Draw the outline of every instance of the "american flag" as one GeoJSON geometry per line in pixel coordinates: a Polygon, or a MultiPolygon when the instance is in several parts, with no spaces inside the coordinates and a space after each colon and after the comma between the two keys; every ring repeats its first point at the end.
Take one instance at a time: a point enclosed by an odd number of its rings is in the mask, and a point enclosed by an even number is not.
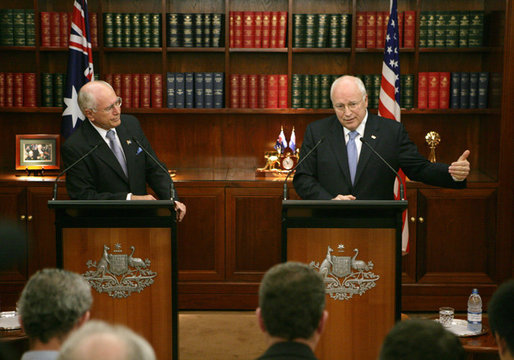
{"type": "Polygon", "coordinates": [[[69,53],[67,75],[66,85],[64,93],[64,103],[65,107],[62,116],[62,120],[61,131],[64,138],[69,137],[72,133],[82,122],[85,118],[78,106],[77,99],[78,92],[83,85],[93,79],[93,60],[88,17],[87,0],[75,0],[72,16],[72,22],[69,43],[69,53]]]}
{"type": "MultiPolygon", "coordinates": [[[[397,0],[391,0],[390,5],[390,13],[386,33],[384,55],[382,67],[381,89],[380,90],[378,115],[383,117],[395,120],[401,122],[400,99],[400,67],[399,44],[398,14],[397,11],[397,0]]],[[[407,216],[407,209],[403,214],[402,239],[402,252],[409,252],[409,238],[407,216]]],[[[394,185],[394,195],[396,200],[400,199],[399,183],[397,178],[394,185]]],[[[405,176],[400,168],[399,175],[405,183],[405,176]]]]}

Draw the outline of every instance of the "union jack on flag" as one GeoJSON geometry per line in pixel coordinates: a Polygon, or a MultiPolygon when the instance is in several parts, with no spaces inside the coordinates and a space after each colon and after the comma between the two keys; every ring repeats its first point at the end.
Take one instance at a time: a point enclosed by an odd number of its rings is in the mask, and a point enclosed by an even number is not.
{"type": "Polygon", "coordinates": [[[85,117],[79,108],[77,101],[77,96],[80,89],[84,84],[92,80],[94,75],[92,50],[90,38],[90,32],[87,5],[87,0],[75,0],[73,9],[69,43],[69,55],[68,62],[66,86],[64,90],[64,110],[62,116],[61,132],[64,138],[68,138],[77,127],[81,124],[85,117]]]}
{"type": "MultiPolygon", "coordinates": [[[[382,67],[381,89],[380,89],[378,114],[383,117],[395,120],[400,122],[400,67],[399,44],[398,18],[397,7],[397,0],[391,0],[390,5],[390,12],[385,41],[384,55],[382,67]]],[[[408,216],[406,209],[403,214],[402,239],[402,252],[409,252],[408,216]]],[[[397,178],[394,185],[394,195],[396,200],[400,199],[400,185],[397,178]]],[[[400,168],[399,175],[405,183],[405,175],[400,168]]]]}

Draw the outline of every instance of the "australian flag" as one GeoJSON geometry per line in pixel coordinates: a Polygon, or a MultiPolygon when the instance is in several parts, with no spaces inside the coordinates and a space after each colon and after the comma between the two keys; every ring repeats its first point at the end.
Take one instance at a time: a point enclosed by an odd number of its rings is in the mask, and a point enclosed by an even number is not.
{"type": "Polygon", "coordinates": [[[68,67],[66,85],[64,93],[64,110],[62,116],[62,122],[61,131],[64,138],[68,138],[72,133],[82,122],[85,118],[78,106],[77,100],[77,96],[80,89],[84,84],[92,80],[94,75],[92,50],[90,38],[90,33],[87,4],[87,0],[75,0],[72,16],[72,23],[70,33],[68,67]]]}

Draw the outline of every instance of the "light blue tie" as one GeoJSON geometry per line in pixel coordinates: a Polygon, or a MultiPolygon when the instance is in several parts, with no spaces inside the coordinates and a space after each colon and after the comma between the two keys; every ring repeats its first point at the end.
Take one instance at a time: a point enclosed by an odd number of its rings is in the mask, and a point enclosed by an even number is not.
{"type": "Polygon", "coordinates": [[[126,176],[128,177],[128,172],[125,158],[119,145],[117,141],[116,140],[116,136],[115,132],[111,129],[111,130],[107,131],[106,137],[107,137],[109,141],[109,145],[114,154],[121,166],[126,176]]]}
{"type": "Polygon", "coordinates": [[[349,140],[347,144],[347,147],[348,161],[352,185],[354,184],[355,177],[358,160],[358,156],[357,147],[355,142],[355,138],[360,134],[356,131],[351,131],[349,134],[349,140]]]}

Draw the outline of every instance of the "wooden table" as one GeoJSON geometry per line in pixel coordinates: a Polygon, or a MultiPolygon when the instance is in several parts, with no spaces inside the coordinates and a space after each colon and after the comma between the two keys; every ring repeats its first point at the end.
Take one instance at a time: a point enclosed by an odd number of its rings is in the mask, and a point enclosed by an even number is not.
{"type": "MultiPolygon", "coordinates": [[[[484,334],[479,336],[465,337],[460,337],[461,342],[468,355],[467,359],[472,360],[499,359],[498,351],[498,347],[494,338],[490,330],[489,322],[487,317],[483,317],[483,326],[489,330],[484,334]]],[[[456,318],[466,319],[464,316],[457,316],[456,318]]]]}

